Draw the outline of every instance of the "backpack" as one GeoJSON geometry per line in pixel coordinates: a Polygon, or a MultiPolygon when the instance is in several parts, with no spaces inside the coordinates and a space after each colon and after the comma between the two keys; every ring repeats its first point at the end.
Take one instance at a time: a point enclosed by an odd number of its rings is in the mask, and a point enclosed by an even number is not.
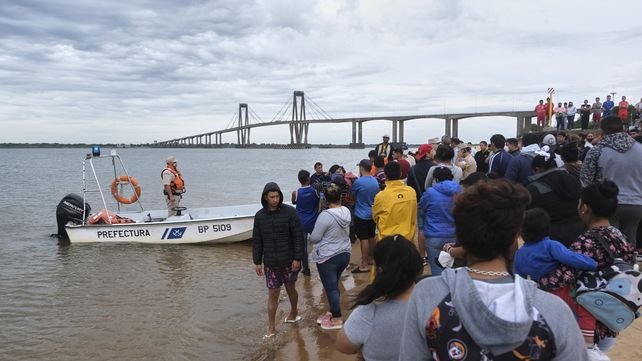
{"type": "Polygon", "coordinates": [[[614,332],[620,332],[630,325],[640,314],[639,309],[642,305],[642,275],[639,271],[639,267],[625,262],[620,254],[614,254],[608,246],[606,239],[600,235],[595,234],[596,238],[614,261],[612,265],[600,271],[594,272],[583,272],[577,279],[576,302],[583,307],[600,322],[614,332]]]}
{"type": "Polygon", "coordinates": [[[510,361],[529,360],[554,360],[557,353],[557,347],[550,327],[538,310],[533,309],[533,323],[524,342],[512,350],[500,355],[494,355],[487,349],[478,345],[462,324],[458,314],[452,302],[452,297],[449,293],[435,309],[425,325],[427,347],[435,360],[478,360],[482,361],[495,360],[510,361]]]}

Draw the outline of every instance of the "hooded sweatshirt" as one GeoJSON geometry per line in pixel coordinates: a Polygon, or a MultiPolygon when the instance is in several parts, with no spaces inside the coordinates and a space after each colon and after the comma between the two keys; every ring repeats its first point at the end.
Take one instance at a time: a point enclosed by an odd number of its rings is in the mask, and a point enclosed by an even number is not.
{"type": "Polygon", "coordinates": [[[533,174],[532,165],[532,161],[536,154],[534,153],[540,150],[539,146],[536,144],[532,144],[522,148],[521,153],[510,160],[505,174],[505,178],[512,181],[520,183],[525,186],[529,183],[528,177],[533,174]]]}
{"type": "Polygon", "coordinates": [[[642,205],[642,144],[635,141],[632,137],[625,133],[621,132],[604,136],[600,142],[588,151],[580,173],[580,180],[585,187],[594,182],[599,182],[605,179],[611,180],[616,183],[619,189],[618,200],[619,204],[633,205],[642,205]]]}
{"type": "Polygon", "coordinates": [[[455,238],[455,234],[454,219],[452,215],[453,199],[455,195],[461,192],[461,188],[457,182],[450,180],[446,180],[436,184],[425,192],[420,201],[419,208],[424,211],[425,217],[423,230],[426,237],[435,238],[455,238]]]}
{"type": "Polygon", "coordinates": [[[311,257],[313,262],[322,262],[341,253],[351,253],[351,242],[349,236],[349,228],[351,220],[350,210],[343,206],[336,208],[330,208],[322,212],[317,219],[313,232],[309,235],[309,240],[313,243],[314,247],[311,257]]]}
{"type": "Polygon", "coordinates": [[[540,352],[543,356],[552,353],[553,357],[543,357],[542,360],[575,361],[588,360],[584,341],[572,312],[557,296],[538,290],[536,284],[516,276],[514,280],[508,278],[492,281],[473,281],[464,268],[444,270],[441,276],[424,279],[416,285],[408,305],[401,341],[399,360],[430,360],[434,359],[427,342],[431,337],[427,330],[437,333],[437,342],[433,346],[438,354],[448,353],[462,359],[483,360],[480,356],[473,353],[473,349],[480,348],[495,357],[513,351],[514,359],[528,359],[540,352]],[[458,321],[453,327],[446,326],[448,321],[454,319],[458,321]],[[533,337],[533,332],[537,332],[538,338],[533,337]]]}
{"type": "Polygon", "coordinates": [[[262,193],[261,200],[263,208],[257,212],[254,219],[253,236],[253,262],[257,265],[263,264],[270,267],[284,266],[290,264],[294,260],[302,260],[304,256],[303,234],[300,225],[298,216],[294,207],[283,204],[283,196],[278,184],[271,182],[266,184],[262,193]],[[275,211],[270,211],[265,196],[268,192],[275,191],[279,193],[280,199],[278,207],[275,211]]]}

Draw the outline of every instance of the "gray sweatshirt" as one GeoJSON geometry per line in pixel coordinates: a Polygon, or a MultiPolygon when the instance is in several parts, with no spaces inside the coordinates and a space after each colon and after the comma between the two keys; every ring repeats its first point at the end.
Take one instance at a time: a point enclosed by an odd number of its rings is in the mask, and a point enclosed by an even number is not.
{"type": "Polygon", "coordinates": [[[617,184],[619,189],[618,200],[619,204],[632,205],[642,205],[642,144],[635,142],[630,143],[607,145],[602,149],[600,157],[598,161],[598,165],[602,171],[603,178],[611,180],[617,184]]]}
{"type": "Polygon", "coordinates": [[[621,132],[604,136],[602,140],[595,146],[589,150],[583,163],[580,174],[580,179],[584,187],[594,182],[599,182],[605,179],[611,180],[616,183],[619,189],[618,200],[619,204],[630,205],[642,205],[642,144],[638,143],[626,133],[621,132]]]}
{"type": "Polygon", "coordinates": [[[326,260],[340,253],[351,253],[351,244],[349,236],[349,227],[351,219],[351,215],[348,208],[342,206],[338,208],[332,208],[325,210],[319,214],[312,233],[310,234],[309,239],[314,245],[311,255],[313,263],[326,260]]]}
{"type": "Polygon", "coordinates": [[[414,290],[408,305],[401,341],[399,360],[433,360],[426,342],[426,329],[436,307],[450,294],[461,324],[478,345],[488,350],[496,356],[511,351],[526,340],[535,318],[541,317],[548,325],[553,336],[556,352],[554,360],[583,361],[588,360],[585,344],[576,320],[567,305],[558,297],[537,289],[536,283],[516,277],[514,281],[509,278],[500,283],[494,282],[473,281],[464,268],[444,270],[441,276],[428,278],[418,283],[414,290]]]}

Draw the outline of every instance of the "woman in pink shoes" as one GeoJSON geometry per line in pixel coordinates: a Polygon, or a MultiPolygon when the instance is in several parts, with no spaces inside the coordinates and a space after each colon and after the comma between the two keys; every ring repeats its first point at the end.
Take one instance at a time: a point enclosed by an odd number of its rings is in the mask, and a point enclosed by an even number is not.
{"type": "Polygon", "coordinates": [[[351,243],[349,235],[349,230],[351,219],[351,214],[347,207],[341,206],[341,189],[335,184],[330,184],[324,191],[325,198],[328,204],[328,208],[319,214],[312,233],[310,234],[309,239],[313,245],[313,250],[311,256],[313,262],[317,263],[317,267],[330,307],[330,313],[322,316],[317,321],[323,329],[329,330],[340,329],[343,325],[340,304],[340,297],[339,282],[342,272],[348,267],[351,251],[351,243]]]}
{"type": "Polygon", "coordinates": [[[377,243],[374,252],[374,258],[377,269],[374,282],[363,289],[356,297],[354,310],[339,333],[336,344],[337,349],[342,353],[351,354],[359,353],[365,360],[397,360],[407,302],[410,297],[417,278],[421,275],[423,268],[422,260],[414,244],[403,237],[398,235],[385,237],[377,243]]]}

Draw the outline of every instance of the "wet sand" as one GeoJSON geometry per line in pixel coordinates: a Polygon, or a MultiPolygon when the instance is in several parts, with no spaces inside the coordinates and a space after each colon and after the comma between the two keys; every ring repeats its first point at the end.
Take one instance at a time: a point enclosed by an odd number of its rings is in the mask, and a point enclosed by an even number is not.
{"type": "MultiPolygon", "coordinates": [[[[334,345],[338,331],[324,331],[316,323],[316,318],[328,310],[328,304],[315,265],[311,263],[312,277],[299,277],[296,288],[299,292],[299,313],[304,319],[295,325],[278,324],[278,320],[284,319],[289,309],[289,303],[286,296],[283,292],[277,313],[277,334],[273,339],[266,341],[260,340],[261,348],[249,358],[254,361],[276,360],[281,361],[290,360],[313,361],[333,360],[342,361],[355,361],[355,355],[346,355],[337,351],[334,345]]],[[[638,318],[630,327],[620,334],[614,347],[609,353],[612,361],[642,360],[642,318],[638,318]]],[[[349,271],[359,262],[360,258],[359,242],[352,247],[351,265],[344,273],[341,280],[341,299],[343,316],[345,321],[350,312],[349,308],[350,300],[368,280],[368,273],[353,274],[349,271]]]]}

